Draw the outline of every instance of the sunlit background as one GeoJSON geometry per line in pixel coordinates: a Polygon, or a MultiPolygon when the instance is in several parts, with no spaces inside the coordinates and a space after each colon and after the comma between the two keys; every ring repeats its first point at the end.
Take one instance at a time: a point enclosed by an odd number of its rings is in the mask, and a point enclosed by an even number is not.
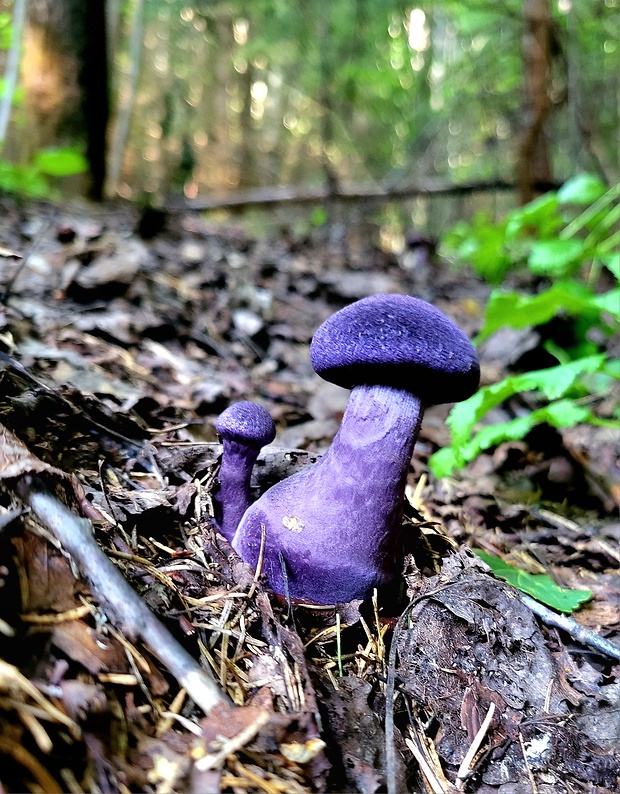
{"type": "MultiPolygon", "coordinates": [[[[620,0],[529,0],[405,3],[387,0],[309,0],[301,4],[279,0],[184,2],[177,0],[110,0],[107,6],[110,65],[111,114],[108,135],[107,195],[155,203],[172,194],[192,199],[217,193],[280,185],[380,186],[386,190],[427,183],[446,185],[478,180],[513,180],[519,154],[519,136],[528,112],[524,105],[525,15],[545,6],[551,17],[548,111],[545,127],[552,177],[558,182],[582,170],[597,173],[609,182],[618,180],[618,122],[620,58],[620,0]]],[[[42,146],[71,143],[72,69],[48,10],[61,2],[31,0],[24,30],[19,78],[2,157],[9,163],[27,165],[42,146]]],[[[416,198],[408,206],[419,224],[444,227],[450,214],[463,215],[464,207],[416,198]]],[[[14,3],[4,1],[0,30],[5,57],[9,47],[14,3]]],[[[476,209],[480,204],[501,210],[511,200],[499,194],[462,199],[476,209]]]]}

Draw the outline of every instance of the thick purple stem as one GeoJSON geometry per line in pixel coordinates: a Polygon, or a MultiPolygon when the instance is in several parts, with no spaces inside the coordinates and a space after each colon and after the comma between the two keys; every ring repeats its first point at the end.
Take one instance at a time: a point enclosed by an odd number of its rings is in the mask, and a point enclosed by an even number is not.
{"type": "Polygon", "coordinates": [[[216,519],[220,532],[231,542],[242,517],[252,502],[250,488],[252,470],[259,453],[259,448],[253,448],[232,439],[223,439],[222,461],[219,475],[220,487],[214,498],[216,509],[216,519]]]}
{"type": "Polygon", "coordinates": [[[285,561],[290,595],[320,603],[331,603],[366,597],[374,587],[390,580],[397,570],[401,552],[401,525],[404,493],[409,465],[423,412],[420,400],[409,392],[386,386],[364,386],[353,388],[339,431],[327,452],[312,468],[275,485],[247,510],[234,537],[233,546],[246,562],[257,565],[261,541],[261,525],[265,526],[265,545],[262,569],[275,592],[285,593],[280,551],[285,561]]]}

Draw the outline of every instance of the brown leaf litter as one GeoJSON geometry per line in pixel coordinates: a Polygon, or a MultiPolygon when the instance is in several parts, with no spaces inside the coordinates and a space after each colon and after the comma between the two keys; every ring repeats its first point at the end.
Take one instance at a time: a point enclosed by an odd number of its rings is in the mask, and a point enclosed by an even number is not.
{"type": "MultiPolygon", "coordinates": [[[[231,400],[258,396],[300,450],[267,448],[256,466],[255,493],[310,463],[333,434],[343,404],[338,394],[322,394],[306,359],[310,333],[332,310],[389,282],[390,290],[425,292],[476,330],[472,305],[485,299],[483,287],[443,272],[426,282],[392,258],[352,248],[347,263],[325,245],[283,238],[259,241],[233,228],[214,229],[195,218],[177,218],[176,226],[147,244],[133,235],[131,214],[111,210],[94,219],[37,206],[27,224],[15,207],[4,215],[4,244],[18,253],[38,216],[47,218],[37,241],[37,270],[21,269],[0,318],[0,421],[4,427],[0,445],[0,577],[0,783],[5,790],[203,792],[399,791],[566,794],[618,790],[618,664],[539,621],[512,588],[497,581],[465,547],[474,544],[569,586],[589,586],[594,598],[576,617],[587,626],[617,639],[619,630],[618,523],[608,508],[614,492],[609,445],[604,438],[535,435],[479,458],[459,480],[427,481],[425,459],[446,438],[441,410],[430,412],[413,464],[416,477],[405,522],[409,555],[403,576],[369,603],[310,609],[275,598],[214,530],[210,521],[219,454],[211,421],[231,400]],[[185,654],[222,697],[201,711],[192,700],[192,679],[183,684],[185,654]],[[67,553],[66,527],[73,522],[88,551],[67,553]],[[157,635],[145,630],[144,606],[157,618],[157,635]],[[569,493],[575,510],[552,497],[569,493]],[[140,595],[137,612],[125,585],[140,595]]],[[[511,364],[496,346],[491,365],[498,370],[511,364]]],[[[530,334],[520,348],[538,344],[530,334]]],[[[9,278],[20,264],[9,260],[9,278]]]]}

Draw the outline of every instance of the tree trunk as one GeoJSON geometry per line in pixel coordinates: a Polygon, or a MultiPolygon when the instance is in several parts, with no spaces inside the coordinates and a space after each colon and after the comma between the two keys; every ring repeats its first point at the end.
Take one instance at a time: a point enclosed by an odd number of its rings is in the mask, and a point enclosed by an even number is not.
{"type": "Polygon", "coordinates": [[[552,173],[547,141],[545,135],[545,125],[550,109],[549,89],[551,64],[552,21],[550,7],[550,0],[524,0],[524,15],[525,27],[523,45],[524,79],[524,122],[519,149],[519,156],[517,168],[517,179],[520,202],[524,204],[536,196],[535,183],[552,183],[552,173]]]}
{"type": "Polygon", "coordinates": [[[238,187],[243,190],[256,186],[258,182],[256,170],[256,159],[255,155],[256,145],[256,139],[252,114],[252,88],[254,80],[254,70],[252,64],[248,60],[245,72],[239,77],[240,92],[242,96],[243,106],[241,110],[239,119],[240,135],[240,165],[238,187]]]}
{"type": "Polygon", "coordinates": [[[77,77],[78,68],[72,45],[68,21],[69,17],[67,3],[62,0],[35,0],[29,4],[27,27],[24,34],[24,51],[21,67],[21,83],[24,91],[25,135],[21,136],[18,146],[21,159],[26,162],[30,161],[38,150],[45,146],[67,145],[75,140],[81,130],[79,118],[79,91],[77,77]]]}
{"type": "Polygon", "coordinates": [[[13,9],[11,45],[8,54],[4,78],[5,83],[0,106],[0,149],[3,147],[8,128],[19,69],[20,54],[26,7],[26,0],[15,0],[13,9]]]}
{"type": "Polygon", "coordinates": [[[144,18],[144,0],[135,0],[132,17],[129,50],[130,71],[126,77],[125,94],[122,104],[118,109],[117,116],[110,152],[109,175],[109,192],[112,193],[118,189],[121,176],[123,156],[128,135],[132,111],[135,103],[140,66],[143,36],[144,18]]]}
{"type": "Polygon", "coordinates": [[[108,79],[105,13],[105,0],[32,0],[29,4],[29,19],[24,38],[24,56],[22,60],[22,83],[24,91],[24,109],[29,137],[22,137],[19,142],[20,155],[28,162],[40,148],[78,144],[84,148],[89,167],[89,183],[85,189],[95,199],[101,198],[105,171],[106,137],[108,114],[108,79]]]}
{"type": "Polygon", "coordinates": [[[107,132],[109,117],[108,49],[107,44],[106,0],[70,0],[69,5],[73,40],[78,64],[77,78],[80,90],[80,105],[85,138],[86,158],[89,164],[90,178],[88,194],[91,199],[100,201],[103,197],[106,174],[107,142],[107,132]]]}

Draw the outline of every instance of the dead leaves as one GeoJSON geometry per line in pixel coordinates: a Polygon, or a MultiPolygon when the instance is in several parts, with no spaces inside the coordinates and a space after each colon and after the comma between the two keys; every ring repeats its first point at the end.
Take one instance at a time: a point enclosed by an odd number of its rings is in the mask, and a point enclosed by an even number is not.
{"type": "MultiPolygon", "coordinates": [[[[50,225],[0,313],[0,361],[0,419],[8,430],[0,439],[0,543],[5,587],[0,607],[3,657],[82,733],[78,739],[66,722],[45,717],[30,690],[12,689],[13,708],[0,703],[0,779],[13,788],[104,790],[300,792],[325,789],[376,792],[388,783],[398,790],[500,789],[525,790],[562,774],[597,785],[610,780],[615,767],[593,744],[575,742],[585,732],[605,745],[600,725],[612,726],[614,669],[572,646],[568,657],[556,630],[540,630],[530,613],[481,568],[439,571],[456,542],[473,543],[525,565],[544,569],[566,585],[590,587],[595,596],[578,618],[601,632],[618,626],[617,542],[611,519],[531,503],[552,493],[580,504],[605,505],[615,483],[607,442],[557,435],[505,445],[472,465],[463,482],[424,483],[425,460],[446,439],[445,408],[429,410],[415,456],[406,584],[414,597],[451,582],[455,585],[420,601],[404,631],[397,634],[399,687],[411,711],[396,713],[396,768],[386,776],[384,715],[388,656],[402,602],[383,592],[372,606],[350,604],[318,615],[271,599],[210,527],[210,495],[219,456],[211,419],[232,400],[260,395],[279,425],[283,450],[267,449],[255,469],[255,493],[313,462],[337,429],[347,395],[321,384],[309,367],[306,348],[314,330],[334,308],[370,292],[424,290],[474,331],[487,288],[440,268],[427,268],[423,278],[367,245],[349,250],[347,266],[331,248],[283,236],[259,241],[233,227],[214,229],[196,217],[169,218],[168,231],[145,244],[130,233],[136,221],[130,210],[103,212],[98,219],[63,217],[50,225]],[[40,477],[62,500],[93,520],[100,550],[202,665],[241,708],[219,706],[201,719],[190,698],[122,616],[123,603],[108,610],[109,581],[76,577],[77,567],[43,537],[45,530],[21,509],[10,488],[23,477],[40,477]]],[[[486,373],[499,378],[517,357],[539,345],[536,335],[520,335],[488,348],[486,373]]]]}

